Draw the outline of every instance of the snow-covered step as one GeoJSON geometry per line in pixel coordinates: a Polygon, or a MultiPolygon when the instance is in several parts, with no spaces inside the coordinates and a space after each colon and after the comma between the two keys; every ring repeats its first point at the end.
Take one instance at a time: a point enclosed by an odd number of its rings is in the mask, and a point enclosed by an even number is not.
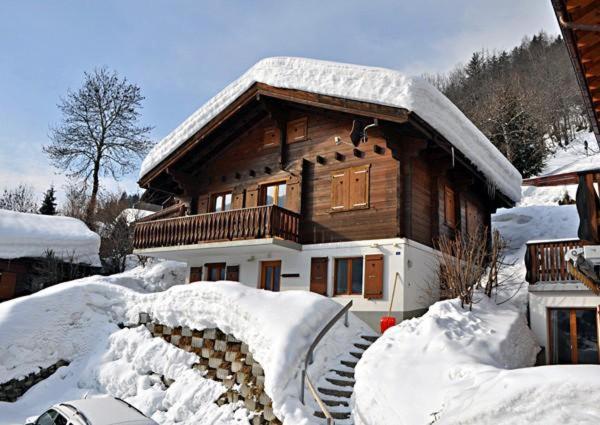
{"type": "Polygon", "coordinates": [[[339,379],[335,378],[326,377],[325,380],[334,385],[337,387],[353,387],[355,382],[352,380],[339,379]]]}
{"type": "Polygon", "coordinates": [[[342,406],[343,407],[349,407],[349,402],[345,400],[341,399],[332,399],[324,398],[322,400],[325,405],[332,407],[342,406]]]}
{"type": "Polygon", "coordinates": [[[329,375],[334,374],[343,377],[347,378],[354,379],[354,371],[352,370],[347,370],[331,369],[329,375]]]}
{"type": "Polygon", "coordinates": [[[353,345],[357,348],[363,351],[365,351],[368,347],[369,349],[370,344],[360,343],[354,343],[353,345]]]}
{"type": "Polygon", "coordinates": [[[357,362],[356,361],[342,360],[341,359],[340,363],[345,366],[350,368],[354,369],[357,364],[357,362]]]}
{"type": "MultiPolygon", "coordinates": [[[[350,418],[351,414],[350,412],[330,412],[331,416],[335,419],[339,419],[341,420],[350,418]]],[[[314,411],[314,416],[325,419],[325,415],[323,412],[319,411],[314,411]]]]}
{"type": "Polygon", "coordinates": [[[362,357],[362,353],[360,352],[350,352],[349,354],[353,357],[357,359],[360,359],[362,357]]]}
{"type": "Polygon", "coordinates": [[[361,338],[366,340],[370,342],[371,344],[377,340],[378,338],[378,336],[370,335],[362,335],[361,338]]]}
{"type": "Polygon", "coordinates": [[[318,390],[319,393],[326,395],[334,396],[344,398],[350,398],[352,394],[352,390],[344,390],[335,388],[331,388],[319,387],[318,390]]]}

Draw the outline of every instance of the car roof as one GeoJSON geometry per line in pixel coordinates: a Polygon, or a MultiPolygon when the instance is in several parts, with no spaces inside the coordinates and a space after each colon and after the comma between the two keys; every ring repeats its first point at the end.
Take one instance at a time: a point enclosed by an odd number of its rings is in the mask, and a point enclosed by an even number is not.
{"type": "Polygon", "coordinates": [[[117,425],[121,424],[134,425],[154,425],[156,422],[148,418],[136,409],[124,401],[110,397],[96,397],[94,398],[76,400],[60,403],[59,406],[70,410],[75,409],[85,417],[90,425],[117,425]]]}

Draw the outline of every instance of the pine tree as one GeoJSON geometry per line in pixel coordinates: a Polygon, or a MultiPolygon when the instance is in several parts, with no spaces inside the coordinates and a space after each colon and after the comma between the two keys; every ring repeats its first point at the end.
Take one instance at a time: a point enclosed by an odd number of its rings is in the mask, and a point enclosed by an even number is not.
{"type": "Polygon", "coordinates": [[[42,204],[39,210],[39,213],[45,215],[54,215],[57,213],[56,208],[57,202],[56,204],[55,190],[53,186],[52,186],[45,192],[42,204]]]}

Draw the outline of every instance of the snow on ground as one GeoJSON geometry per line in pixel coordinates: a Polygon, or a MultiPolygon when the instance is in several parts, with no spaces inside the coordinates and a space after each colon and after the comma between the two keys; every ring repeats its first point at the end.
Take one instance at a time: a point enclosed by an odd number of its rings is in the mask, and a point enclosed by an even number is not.
{"type": "MultiPolygon", "coordinates": [[[[247,343],[254,357],[265,369],[265,390],[273,399],[274,412],[286,418],[286,424],[311,424],[312,410],[301,405],[298,398],[300,365],[312,340],[321,328],[341,307],[335,301],[306,291],[289,291],[277,293],[251,288],[235,282],[202,282],[191,285],[175,285],[163,292],[143,293],[162,280],[183,283],[181,263],[163,262],[108,277],[95,276],[57,285],[34,294],[0,304],[0,383],[22,376],[63,359],[72,363],[31,389],[15,403],[0,403],[0,424],[21,424],[26,417],[38,414],[54,403],[86,395],[107,394],[122,397],[162,424],[215,424],[248,423],[248,411],[227,405],[220,407],[213,403],[226,389],[219,383],[204,379],[189,366],[198,360],[196,355],[179,350],[141,328],[120,330],[117,323],[136,323],[139,312],[148,312],[160,323],[197,329],[217,327],[247,343]],[[177,381],[166,390],[155,375],[162,375],[177,381]]],[[[350,351],[352,341],[362,334],[372,334],[364,323],[351,315],[349,329],[338,323],[315,351],[315,361],[310,371],[315,377],[338,362],[341,355],[350,351]]]]}
{"type": "Polygon", "coordinates": [[[24,213],[0,209],[0,258],[9,259],[28,257],[43,257],[48,250],[52,250],[57,256],[69,260],[73,257],[76,262],[97,266],[101,265],[99,255],[100,237],[89,229],[82,221],[69,217],[24,213]]]}
{"type": "Polygon", "coordinates": [[[131,224],[136,221],[155,213],[155,211],[151,211],[147,210],[132,208],[126,208],[121,212],[120,216],[124,218],[127,224],[131,224]]]}
{"type": "Polygon", "coordinates": [[[141,164],[140,178],[146,174],[241,95],[255,83],[259,82],[280,88],[301,90],[326,95],[402,108],[415,113],[443,135],[460,151],[492,182],[507,196],[516,201],[520,199],[521,176],[511,164],[492,144],[478,128],[449,100],[424,79],[408,77],[397,71],[387,69],[291,57],[264,58],[206,103],[155,146],[141,164]]]}
{"type": "Polygon", "coordinates": [[[575,134],[574,140],[567,146],[563,148],[559,147],[547,160],[545,167],[540,176],[545,176],[592,169],[600,167],[600,155],[594,133],[586,131],[581,131],[575,134]],[[585,146],[586,141],[588,146],[588,150],[586,153],[585,146]]]}
{"type": "Polygon", "coordinates": [[[472,311],[463,310],[456,300],[438,302],[422,317],[403,322],[388,331],[366,351],[356,368],[356,384],[354,392],[355,424],[362,425],[397,424],[497,424],[501,425],[528,424],[600,424],[600,365],[590,365],[533,367],[538,348],[531,331],[527,326],[523,312],[527,301],[527,285],[524,281],[525,269],[523,260],[526,241],[577,238],[578,217],[575,205],[560,206],[551,199],[556,188],[523,188],[524,197],[517,208],[499,210],[492,218],[492,224],[508,242],[507,260],[515,263],[503,274],[510,278],[506,288],[497,295],[496,301],[511,300],[500,305],[480,295],[472,311]]]}

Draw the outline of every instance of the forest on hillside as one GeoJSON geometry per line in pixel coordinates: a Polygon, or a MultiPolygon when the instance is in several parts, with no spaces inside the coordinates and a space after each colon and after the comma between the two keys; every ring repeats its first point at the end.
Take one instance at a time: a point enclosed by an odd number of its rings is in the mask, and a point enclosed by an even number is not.
{"type": "Polygon", "coordinates": [[[591,129],[583,105],[583,99],[564,42],[560,36],[551,36],[541,32],[530,38],[525,38],[520,45],[509,51],[494,51],[482,50],[473,53],[468,63],[460,65],[448,73],[424,76],[439,89],[479,128],[525,177],[538,174],[542,169],[549,154],[569,144],[578,131],[591,129]]]}

